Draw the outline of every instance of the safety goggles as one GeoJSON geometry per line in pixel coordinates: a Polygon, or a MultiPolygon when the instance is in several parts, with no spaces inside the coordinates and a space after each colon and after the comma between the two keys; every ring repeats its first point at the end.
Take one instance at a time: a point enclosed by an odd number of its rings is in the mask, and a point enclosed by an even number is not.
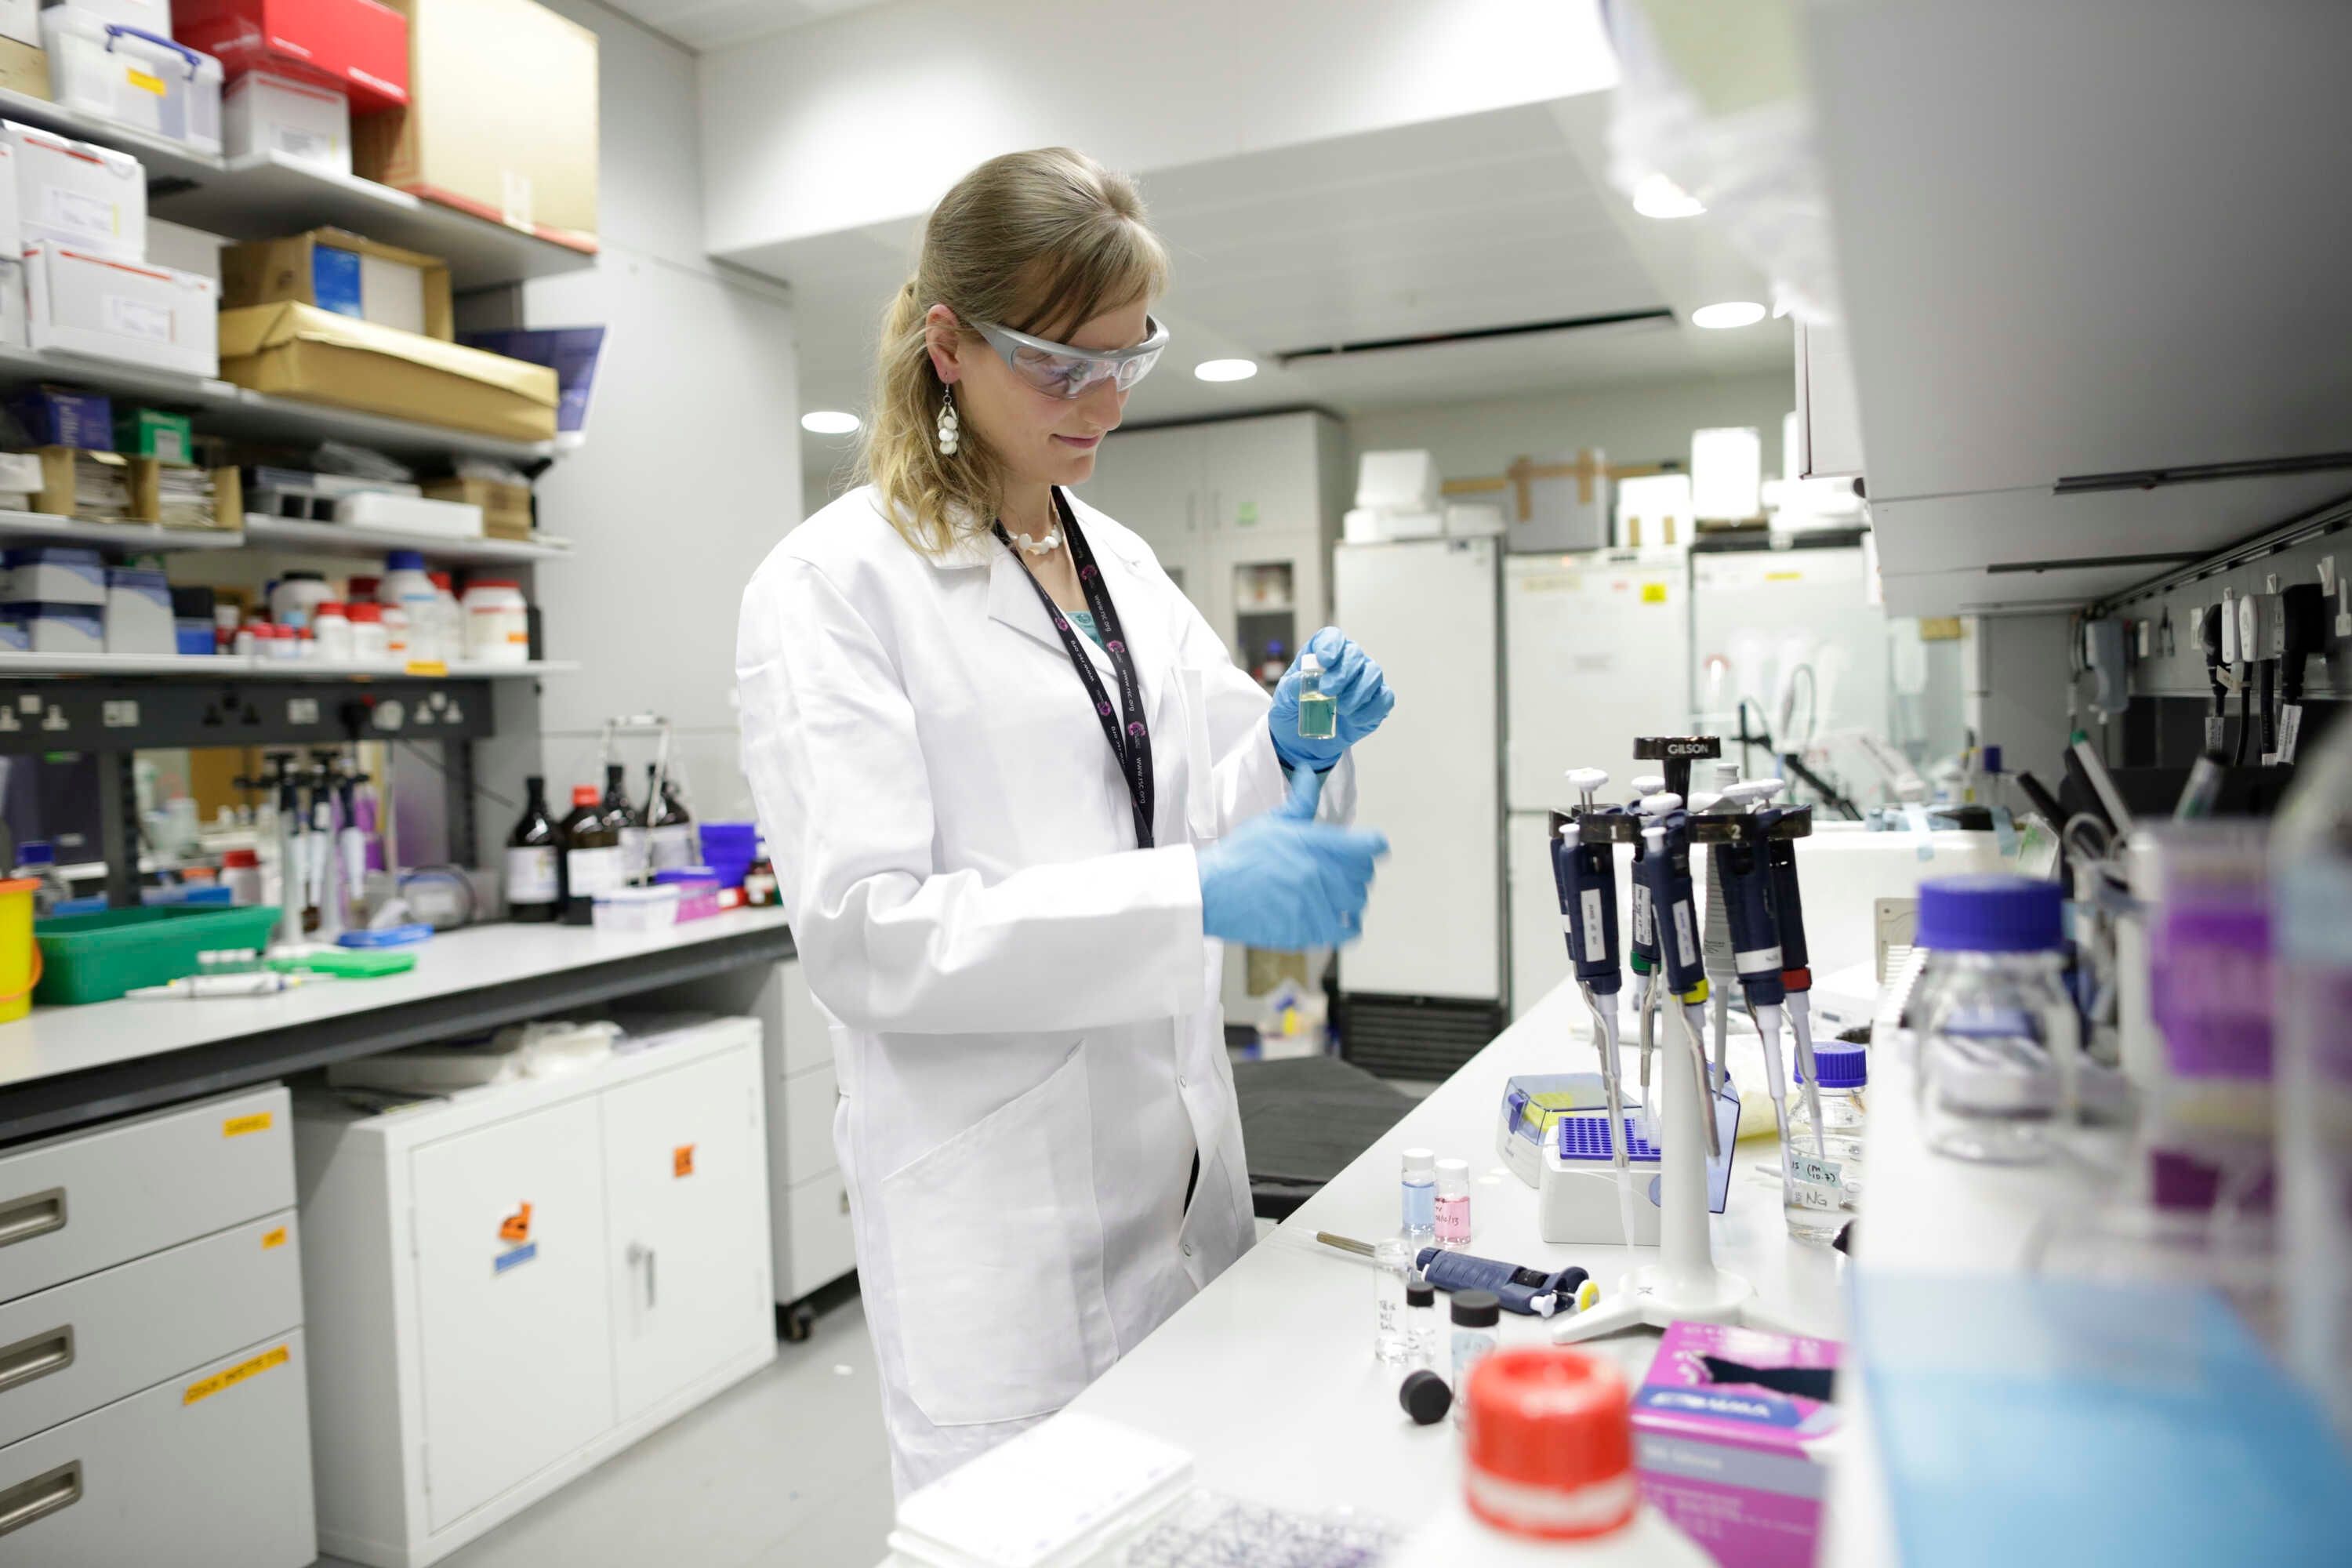
{"type": "Polygon", "coordinates": [[[1111,379],[1121,393],[1129,390],[1153,368],[1170,339],[1168,329],[1147,315],[1145,341],[1132,347],[1113,351],[1091,351],[1053,342],[992,324],[971,323],[1012,370],[1042,393],[1062,399],[1076,399],[1098,382],[1111,379]]]}

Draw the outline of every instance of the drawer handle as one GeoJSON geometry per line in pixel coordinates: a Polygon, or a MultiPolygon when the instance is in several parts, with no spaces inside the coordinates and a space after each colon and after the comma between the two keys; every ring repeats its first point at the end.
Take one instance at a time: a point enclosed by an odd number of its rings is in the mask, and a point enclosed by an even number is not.
{"type": "Polygon", "coordinates": [[[75,1359],[75,1334],[71,1324],[57,1330],[36,1335],[0,1348],[0,1394],[70,1366],[75,1359]]]}
{"type": "Polygon", "coordinates": [[[81,1461],[76,1460],[0,1492],[0,1537],[27,1526],[78,1502],[83,1495],[81,1461]]]}
{"type": "Polygon", "coordinates": [[[66,1189],[59,1187],[0,1202],[0,1247],[26,1241],[66,1227],[68,1215],[66,1189]]]}

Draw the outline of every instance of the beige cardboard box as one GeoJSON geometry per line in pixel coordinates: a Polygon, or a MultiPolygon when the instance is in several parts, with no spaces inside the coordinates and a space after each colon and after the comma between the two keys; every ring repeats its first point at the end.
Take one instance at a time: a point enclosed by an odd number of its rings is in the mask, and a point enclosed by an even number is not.
{"type": "Polygon", "coordinates": [[[219,325],[222,378],[254,390],[516,440],[548,440],[555,435],[557,381],[554,370],[288,301],[222,311],[219,325]]]}
{"type": "Polygon", "coordinates": [[[356,304],[364,321],[450,342],[454,338],[451,284],[447,267],[440,258],[383,244],[340,229],[323,228],[298,236],[226,247],[221,259],[223,309],[290,301],[349,315],[346,306],[356,304]],[[331,301],[320,299],[322,274],[333,294],[331,301]]]}
{"type": "Polygon", "coordinates": [[[482,510],[484,537],[528,542],[532,536],[531,489],[527,486],[511,485],[481,479],[450,478],[425,481],[422,488],[426,498],[476,505],[482,510]]]}
{"type": "Polygon", "coordinates": [[[595,250],[599,144],[598,45],[594,34],[530,0],[387,0],[409,18],[410,103],[407,107],[359,117],[353,122],[353,167],[358,174],[579,249],[595,250]]]}
{"type": "MultiPolygon", "coordinates": [[[[0,37],[0,89],[44,100],[52,98],[46,49],[37,42],[17,40],[15,37],[0,37]]],[[[37,24],[33,23],[37,37],[37,24]]]]}
{"type": "Polygon", "coordinates": [[[31,500],[29,510],[47,515],[68,516],[78,515],[77,498],[78,465],[84,458],[106,468],[127,471],[128,460],[116,453],[90,451],[63,447],[46,447],[36,449],[41,465],[41,486],[31,500]]]}
{"type": "Polygon", "coordinates": [[[131,499],[131,517],[134,521],[168,523],[173,526],[231,529],[242,527],[241,480],[236,468],[224,468],[212,469],[214,502],[210,520],[198,523],[184,516],[165,518],[162,502],[162,479],[166,465],[152,458],[127,458],[131,499]]]}

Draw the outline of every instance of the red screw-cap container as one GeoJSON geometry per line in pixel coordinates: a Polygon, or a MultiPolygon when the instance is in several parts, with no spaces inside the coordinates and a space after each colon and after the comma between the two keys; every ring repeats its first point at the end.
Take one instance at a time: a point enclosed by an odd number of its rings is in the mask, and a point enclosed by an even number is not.
{"type": "Polygon", "coordinates": [[[254,868],[259,865],[257,850],[247,847],[231,847],[223,853],[223,865],[225,868],[254,868]]]}
{"type": "Polygon", "coordinates": [[[1478,1363],[1469,1379],[1465,1426],[1465,1497],[1472,1512],[1489,1524],[1516,1535],[1551,1540],[1583,1539],[1608,1533],[1631,1522],[1639,1502],[1627,1384],[1614,1363],[1566,1348],[1523,1348],[1497,1352],[1478,1363]]]}
{"type": "Polygon", "coordinates": [[[594,785],[583,784],[572,787],[572,802],[575,806],[592,806],[597,805],[602,798],[600,793],[594,785]]]}

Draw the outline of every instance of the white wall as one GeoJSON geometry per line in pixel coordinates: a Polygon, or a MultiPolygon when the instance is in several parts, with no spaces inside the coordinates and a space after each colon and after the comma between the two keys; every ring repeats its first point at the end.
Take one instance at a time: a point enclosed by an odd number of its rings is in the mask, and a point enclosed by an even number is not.
{"type": "MultiPolygon", "coordinates": [[[[575,542],[577,559],[539,566],[533,575],[550,658],[578,661],[580,672],[544,679],[537,706],[538,746],[493,741],[480,752],[485,786],[510,795],[525,772],[544,770],[559,804],[573,783],[598,783],[598,738],[605,718],[656,711],[677,724],[698,816],[743,816],[749,798],[738,770],[732,655],[740,588],[775,540],[798,520],[801,489],[792,308],[781,287],[713,266],[703,244],[694,56],[592,0],[545,0],[600,35],[602,134],[601,255],[595,268],[526,282],[521,290],[522,319],[532,326],[605,324],[608,333],[584,447],[557,462],[538,485],[542,528],[575,542]]],[[[642,792],[646,743],[625,750],[633,792],[642,792]]],[[[501,809],[485,805],[481,830],[493,840],[509,827],[501,809]]]]}
{"type": "Polygon", "coordinates": [[[909,0],[851,12],[701,58],[704,208],[711,252],[751,261],[762,247],[920,213],[975,162],[1003,152],[1054,142],[1079,145],[1108,164],[1135,172],[1571,95],[1612,84],[1616,69],[1591,0],[909,0]]]}
{"type": "Polygon", "coordinates": [[[1462,479],[1500,474],[1516,457],[1548,458],[1595,447],[1613,462],[1646,463],[1671,458],[1688,463],[1690,431],[1698,427],[1754,425],[1764,436],[1764,470],[1769,477],[1779,472],[1781,417],[1793,406],[1792,371],[1620,386],[1576,394],[1381,408],[1359,412],[1348,421],[1355,451],[1418,447],[1432,451],[1442,477],[1462,479]]]}

